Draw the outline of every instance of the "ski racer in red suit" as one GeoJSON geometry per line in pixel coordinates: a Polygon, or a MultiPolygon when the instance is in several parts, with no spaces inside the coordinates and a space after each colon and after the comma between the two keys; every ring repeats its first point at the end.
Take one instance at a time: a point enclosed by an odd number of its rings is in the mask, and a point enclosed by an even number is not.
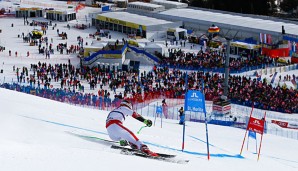
{"type": "Polygon", "coordinates": [[[124,120],[127,116],[131,116],[136,119],[146,124],[146,126],[151,127],[152,125],[152,121],[148,119],[144,119],[141,115],[135,112],[132,107],[132,103],[126,100],[124,100],[119,104],[121,105],[109,113],[107,117],[106,124],[106,128],[109,135],[112,140],[116,141],[120,141],[120,145],[123,146],[129,145],[132,147],[130,148],[138,149],[143,152],[151,156],[157,156],[159,155],[149,150],[149,148],[143,142],[138,139],[135,134],[123,125],[124,120]]]}

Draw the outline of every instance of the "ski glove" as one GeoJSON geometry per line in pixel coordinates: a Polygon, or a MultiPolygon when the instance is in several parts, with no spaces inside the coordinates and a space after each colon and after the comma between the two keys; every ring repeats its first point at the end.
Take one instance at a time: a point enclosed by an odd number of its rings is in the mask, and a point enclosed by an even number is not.
{"type": "Polygon", "coordinates": [[[148,119],[145,119],[144,122],[146,126],[151,127],[152,125],[152,121],[148,119]]]}

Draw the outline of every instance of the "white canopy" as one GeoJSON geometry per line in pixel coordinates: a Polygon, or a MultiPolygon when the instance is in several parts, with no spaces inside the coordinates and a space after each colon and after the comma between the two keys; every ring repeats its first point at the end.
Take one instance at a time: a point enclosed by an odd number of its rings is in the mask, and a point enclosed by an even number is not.
{"type": "Polygon", "coordinates": [[[287,34],[298,35],[298,24],[287,22],[282,20],[274,19],[267,19],[259,17],[254,18],[249,16],[241,16],[233,13],[229,14],[225,13],[209,11],[195,9],[187,8],[182,8],[180,9],[170,9],[159,13],[159,15],[164,16],[170,16],[176,20],[185,20],[194,22],[199,23],[206,23],[207,22],[221,26],[225,25],[227,27],[232,27],[236,29],[247,30],[254,31],[260,33],[261,31],[275,33],[281,33],[282,27],[283,25],[287,34]]]}
{"type": "Polygon", "coordinates": [[[145,45],[144,49],[149,52],[154,54],[156,51],[159,53],[163,54],[164,53],[164,49],[162,45],[160,44],[155,43],[151,42],[150,43],[148,42],[146,46],[145,45]]]}

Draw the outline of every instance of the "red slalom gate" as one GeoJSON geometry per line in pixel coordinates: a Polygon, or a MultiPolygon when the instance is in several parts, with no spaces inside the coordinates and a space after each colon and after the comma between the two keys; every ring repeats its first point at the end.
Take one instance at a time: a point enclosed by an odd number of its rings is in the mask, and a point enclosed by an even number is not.
{"type": "Polygon", "coordinates": [[[261,138],[259,147],[258,156],[257,160],[259,160],[260,153],[261,149],[262,141],[265,125],[266,111],[263,118],[262,119],[258,119],[253,117],[252,118],[253,106],[252,109],[248,123],[247,127],[243,141],[240,153],[241,156],[243,148],[245,142],[246,134],[247,136],[247,131],[251,131],[261,134],[261,138]]]}

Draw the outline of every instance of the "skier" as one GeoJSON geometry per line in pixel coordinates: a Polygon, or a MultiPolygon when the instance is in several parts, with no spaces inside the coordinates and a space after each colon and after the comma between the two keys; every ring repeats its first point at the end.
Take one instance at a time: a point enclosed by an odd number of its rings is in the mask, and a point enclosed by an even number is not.
{"type": "Polygon", "coordinates": [[[107,117],[106,123],[106,127],[109,135],[112,140],[116,141],[120,141],[120,145],[123,146],[129,145],[134,149],[138,149],[143,152],[151,156],[157,156],[159,155],[149,150],[149,148],[141,141],[136,137],[136,135],[122,124],[126,117],[127,116],[131,116],[136,119],[144,123],[149,127],[153,126],[152,125],[152,121],[148,119],[144,119],[141,115],[137,113],[132,109],[132,103],[126,100],[124,100],[119,104],[121,105],[109,113],[107,117]]]}

